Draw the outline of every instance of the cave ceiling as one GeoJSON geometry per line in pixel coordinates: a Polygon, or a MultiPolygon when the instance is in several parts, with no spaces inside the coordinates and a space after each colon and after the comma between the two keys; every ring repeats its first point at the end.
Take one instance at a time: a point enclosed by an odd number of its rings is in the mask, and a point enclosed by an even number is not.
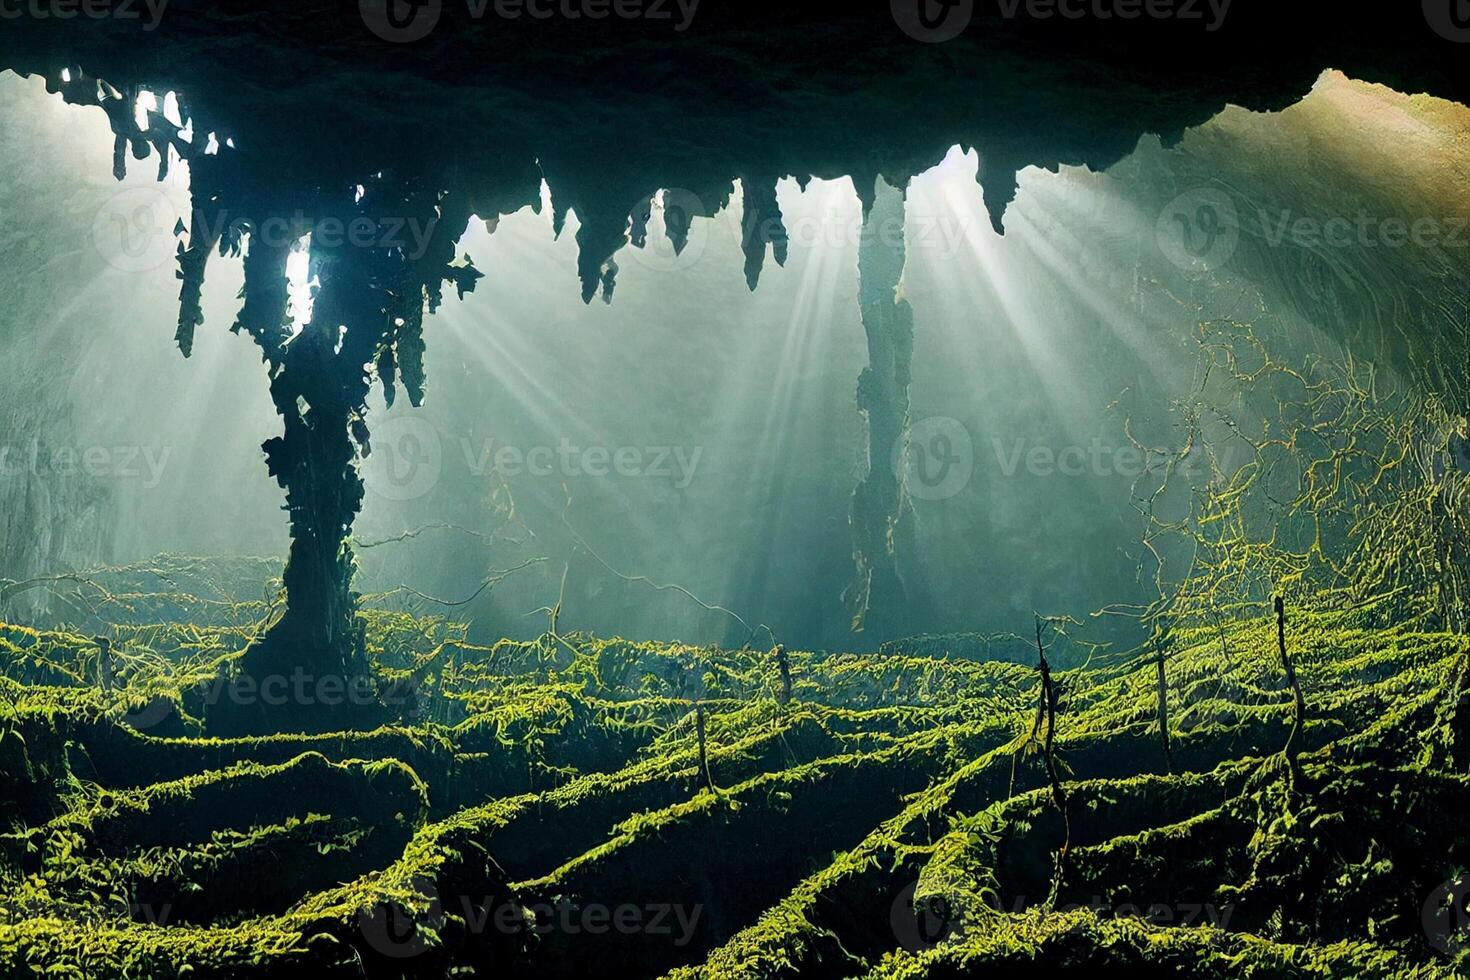
{"type": "Polygon", "coordinates": [[[464,0],[428,0],[434,28],[413,41],[384,40],[372,3],[276,0],[249,4],[172,0],[154,20],[141,0],[130,0],[134,16],[11,17],[0,22],[0,67],[45,76],[71,101],[93,102],[94,78],[123,93],[176,91],[196,133],[214,132],[233,145],[212,179],[285,205],[383,173],[454,194],[468,211],[485,218],[539,203],[543,177],[560,220],[570,209],[579,219],[584,291],[590,299],[607,256],[639,233],[640,208],[659,189],[678,188],[710,214],[726,203],[737,178],[760,198],[779,178],[852,176],[863,194],[878,174],[897,184],[937,163],[954,144],[979,150],[985,202],[998,229],[1022,167],[1068,164],[1104,168],[1129,152],[1146,133],[1169,142],[1230,104],[1275,111],[1303,97],[1323,70],[1464,102],[1467,46],[1439,36],[1420,4],[1231,3],[1179,0],[1169,18],[1011,17],[1001,1],[939,9],[966,29],[942,43],[919,41],[903,28],[903,3],[789,3],[777,6],[727,0],[643,0],[639,18],[506,17],[464,0]]]}

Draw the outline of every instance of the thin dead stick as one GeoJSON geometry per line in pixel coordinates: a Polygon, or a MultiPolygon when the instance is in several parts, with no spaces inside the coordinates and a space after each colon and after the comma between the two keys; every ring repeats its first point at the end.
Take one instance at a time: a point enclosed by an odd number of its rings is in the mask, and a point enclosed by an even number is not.
{"type": "Polygon", "coordinates": [[[700,769],[707,785],[712,795],[717,793],[708,758],[705,710],[702,701],[696,701],[695,705],[696,713],[696,721],[700,769]]]}
{"type": "Polygon", "coordinates": [[[1274,603],[1276,618],[1278,646],[1279,654],[1288,684],[1293,694],[1294,703],[1293,722],[1283,753],[1288,763],[1293,791],[1296,785],[1299,769],[1296,754],[1296,742],[1304,727],[1306,711],[1306,704],[1286,641],[1286,624],[1284,600],[1281,596],[1277,596],[1274,603]]]}
{"type": "Polygon", "coordinates": [[[1171,775],[1174,770],[1170,739],[1170,729],[1168,699],[1168,684],[1166,670],[1166,662],[1172,641],[1167,619],[1161,619],[1159,631],[1156,637],[1157,659],[1157,695],[1158,699],[1157,712],[1161,739],[1167,772],[1171,775]]]}
{"type": "Polygon", "coordinates": [[[1045,713],[1046,725],[1044,756],[1046,769],[1051,786],[1053,799],[1062,816],[1064,833],[1063,845],[1058,854],[1054,878],[1048,904],[1054,904],[1059,894],[1071,845],[1071,829],[1068,800],[1057,771],[1054,753],[1057,701],[1049,663],[1046,657],[1042,634],[1042,621],[1039,615],[1036,619],[1036,640],[1041,678],[1041,710],[1045,713]]]}
{"type": "MultiPolygon", "coordinates": [[[[547,557],[535,557],[527,560],[515,566],[487,577],[471,595],[462,600],[446,600],[429,595],[411,587],[404,585],[393,591],[408,593],[430,602],[447,607],[455,607],[467,605],[489,589],[503,581],[514,573],[528,567],[548,561],[547,557]]],[[[394,593],[391,592],[382,594],[386,596],[394,593]]]]}
{"type": "Polygon", "coordinates": [[[784,645],[778,644],[775,649],[775,657],[781,680],[781,689],[779,703],[784,706],[792,700],[793,686],[789,659],[784,645]]]}

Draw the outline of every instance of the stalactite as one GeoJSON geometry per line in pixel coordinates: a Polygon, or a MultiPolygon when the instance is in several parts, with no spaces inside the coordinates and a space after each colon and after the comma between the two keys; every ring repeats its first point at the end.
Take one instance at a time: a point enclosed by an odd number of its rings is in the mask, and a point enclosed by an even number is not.
{"type": "Polygon", "coordinates": [[[784,266],[788,252],[789,239],[776,194],[776,178],[768,176],[747,176],[741,176],[743,203],[742,228],[742,247],[745,257],[745,276],[749,289],[754,290],[758,284],[765,259],[768,245],[778,266],[784,266]]]}
{"type": "MultiPolygon", "coordinates": [[[[287,611],[241,661],[242,673],[251,678],[304,671],[311,676],[369,677],[352,584],[355,567],[349,536],[364,495],[358,462],[371,451],[366,402],[376,372],[389,390],[400,381],[416,406],[424,396],[422,329],[426,310],[439,306],[446,281],[461,295],[473,290],[481,274],[467,258],[455,260],[455,246],[471,220],[469,206],[455,195],[424,191],[403,180],[381,179],[359,194],[304,192],[301,198],[250,199],[236,173],[225,179],[212,160],[194,173],[195,230],[179,259],[185,284],[180,344],[192,336],[204,263],[210,249],[245,252],[243,302],[232,330],[254,338],[267,365],[272,399],[285,431],[263,445],[269,470],[286,492],[292,542],[283,576],[287,611]],[[363,222],[385,228],[383,216],[410,217],[432,232],[415,250],[396,238],[367,245],[322,232],[363,222]],[[309,322],[292,324],[286,266],[290,253],[309,239],[311,270],[319,281],[309,322]],[[225,224],[233,206],[254,211],[255,224],[225,224]]],[[[281,727],[282,718],[268,717],[258,702],[236,711],[230,698],[212,708],[211,723],[219,730],[265,730],[281,727]]],[[[352,722],[319,710],[291,720],[310,729],[352,722]]]]}
{"type": "Polygon", "coordinates": [[[844,595],[856,629],[883,639],[903,632],[908,595],[898,567],[897,541],[909,511],[900,471],[903,456],[902,443],[909,420],[909,392],[913,346],[913,311],[899,293],[905,261],[903,234],[905,206],[904,193],[879,179],[873,205],[865,221],[859,251],[859,304],[869,352],[869,364],[858,378],[857,405],[866,425],[867,472],[852,496],[850,520],[854,541],[855,579],[844,595]]]}
{"type": "Polygon", "coordinates": [[[713,218],[730,204],[734,189],[733,181],[725,181],[710,186],[693,189],[667,189],[662,196],[665,230],[676,256],[682,254],[688,243],[693,217],[713,218]]]}

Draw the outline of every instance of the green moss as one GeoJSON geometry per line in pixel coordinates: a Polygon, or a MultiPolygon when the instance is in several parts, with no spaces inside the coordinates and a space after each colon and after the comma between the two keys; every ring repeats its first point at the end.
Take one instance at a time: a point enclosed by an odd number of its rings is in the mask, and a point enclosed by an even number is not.
{"type": "Polygon", "coordinates": [[[450,623],[369,611],[370,646],[386,675],[432,677],[427,709],[377,731],[216,739],[192,729],[197,682],[232,657],[229,623],[195,631],[184,618],[131,635],[156,644],[112,695],[97,689],[92,642],[73,632],[0,627],[7,662],[0,673],[0,976],[445,976],[471,966],[482,975],[713,978],[1002,976],[1041,973],[1162,976],[1449,976],[1456,962],[1431,944],[1421,922],[1425,897],[1470,865],[1470,842],[1457,815],[1469,804],[1463,699],[1467,638],[1381,623],[1361,606],[1293,615],[1288,633],[1310,708],[1295,783],[1280,758],[1292,720],[1268,622],[1244,617],[1179,631],[1170,665],[1173,773],[1158,741],[1155,678],[1147,662],[1105,655],[1058,675],[1057,763],[1067,786],[1072,840],[1055,896],[1051,895],[1063,828],[1033,739],[1037,676],[1022,658],[924,656],[917,648],[866,656],[791,653],[796,697],[781,706],[773,659],[761,653],[566,636],[551,644],[469,645],[450,623]],[[673,905],[695,915],[686,935],[564,929],[554,921],[558,901],[610,908],[673,905]],[[159,698],[174,706],[179,724],[134,731],[124,709],[159,698]],[[691,701],[697,692],[705,706],[708,762],[719,792],[705,789],[691,701]],[[1129,910],[1198,905],[1215,915],[1149,923],[1129,910]],[[544,928],[540,933],[479,922],[486,901],[544,928]],[[410,957],[374,930],[385,920],[403,926],[410,957]]]}

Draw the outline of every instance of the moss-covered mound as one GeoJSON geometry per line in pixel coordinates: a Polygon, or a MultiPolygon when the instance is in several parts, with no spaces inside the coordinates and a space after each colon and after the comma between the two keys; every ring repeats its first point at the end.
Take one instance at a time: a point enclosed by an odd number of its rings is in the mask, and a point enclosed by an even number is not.
{"type": "Polygon", "coordinates": [[[789,654],[789,684],[772,654],[549,635],[536,643],[475,646],[440,624],[380,611],[364,615],[378,669],[405,690],[396,724],[370,731],[218,739],[201,722],[210,680],[250,639],[221,613],[114,624],[110,650],[84,635],[0,626],[0,977],[664,977],[678,978],[1063,976],[1214,977],[1461,976],[1467,965],[1464,870],[1470,866],[1465,683],[1470,637],[1386,627],[1361,604],[1350,610],[1292,611],[1287,631],[1307,710],[1300,722],[1280,665],[1274,621],[1242,615],[1176,634],[1165,674],[1170,740],[1161,739],[1157,664],[1105,658],[1055,673],[1055,712],[1040,710],[1040,674],[1018,648],[990,657],[932,640],[867,656],[789,654]]]}

